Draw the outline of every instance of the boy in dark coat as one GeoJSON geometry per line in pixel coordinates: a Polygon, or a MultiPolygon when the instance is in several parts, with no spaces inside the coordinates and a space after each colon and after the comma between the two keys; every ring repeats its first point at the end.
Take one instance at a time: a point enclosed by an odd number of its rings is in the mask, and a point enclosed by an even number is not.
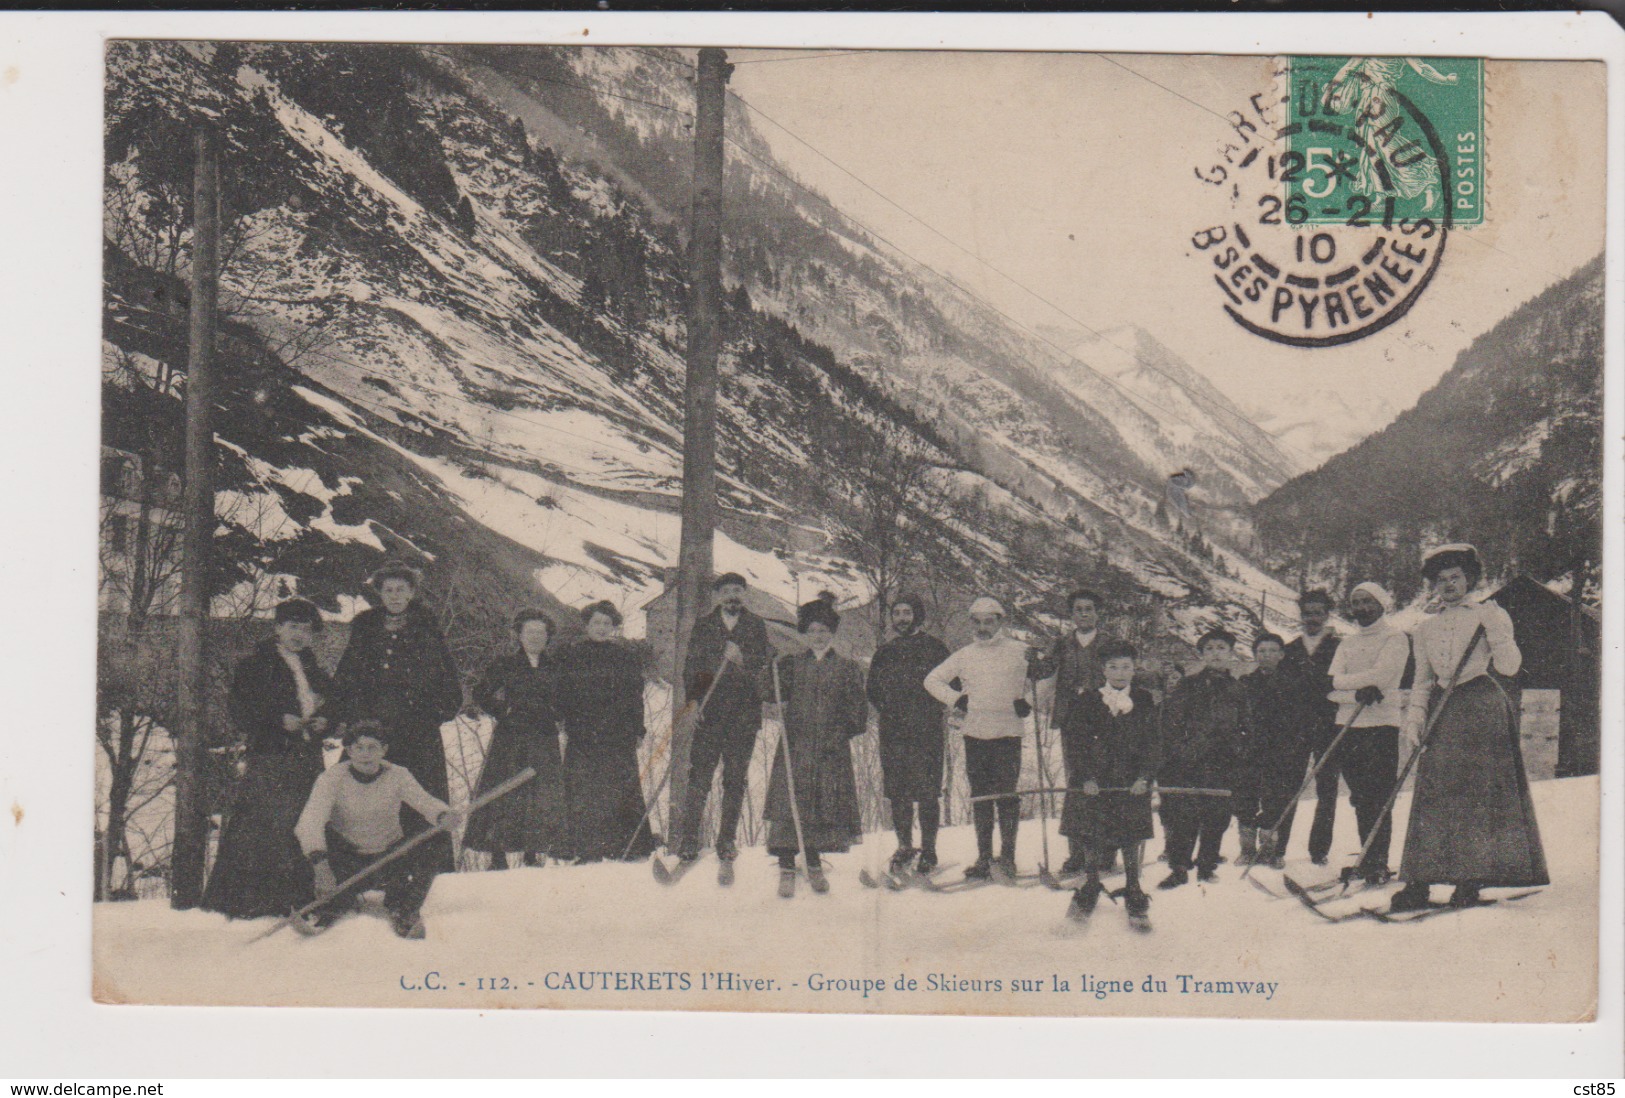
{"type": "Polygon", "coordinates": [[[1150,903],[1140,884],[1140,845],[1153,835],[1149,785],[1157,778],[1160,756],[1160,733],[1157,710],[1149,691],[1132,686],[1137,652],[1126,642],[1110,641],[1098,649],[1105,680],[1101,687],[1084,693],[1070,709],[1060,730],[1072,767],[1068,780],[1082,789],[1077,832],[1067,832],[1088,849],[1087,878],[1074,895],[1068,915],[1079,920],[1091,915],[1103,890],[1099,875],[1110,868],[1118,849],[1122,851],[1126,876],[1125,907],[1131,920],[1143,920],[1150,903]]]}
{"type": "Polygon", "coordinates": [[[717,766],[722,765],[722,790],[716,848],[718,859],[731,862],[737,855],[736,835],[748,779],[748,770],[762,718],[761,680],[772,650],[764,621],[745,607],[746,581],[739,573],[724,573],[713,581],[714,608],[694,624],[686,652],[684,675],[684,703],[697,707],[711,690],[693,733],[682,819],[683,830],[675,850],[681,860],[692,861],[698,857],[701,845],[699,830],[717,766]]]}
{"type": "MultiPolygon", "coordinates": [[[[1251,722],[1250,706],[1246,689],[1230,672],[1235,637],[1219,627],[1204,634],[1197,645],[1204,667],[1184,680],[1171,692],[1163,708],[1162,760],[1158,781],[1164,785],[1230,790],[1247,751],[1251,722]]],[[[1193,861],[1201,882],[1215,882],[1221,844],[1232,814],[1229,796],[1168,793],[1162,795],[1161,809],[1170,874],[1158,887],[1167,890],[1186,884],[1193,861]]]]}
{"type": "Polygon", "coordinates": [[[925,619],[924,602],[915,595],[902,595],[891,609],[891,622],[896,635],[875,653],[867,675],[866,695],[878,714],[878,742],[884,793],[891,806],[892,819],[899,846],[890,863],[893,873],[905,871],[911,863],[924,874],[938,865],[936,843],[940,820],[939,800],[943,782],[944,706],[923,689],[924,676],[950,656],[942,640],[919,630],[925,619]],[[921,846],[913,848],[913,824],[917,803],[921,846]]]}
{"type": "Polygon", "coordinates": [[[1257,669],[1241,681],[1247,689],[1253,719],[1252,742],[1244,768],[1238,776],[1233,799],[1241,843],[1240,865],[1258,863],[1283,869],[1285,848],[1273,828],[1288,810],[1303,783],[1310,751],[1307,691],[1301,672],[1284,663],[1285,642],[1275,633],[1262,633],[1253,641],[1257,669]]]}

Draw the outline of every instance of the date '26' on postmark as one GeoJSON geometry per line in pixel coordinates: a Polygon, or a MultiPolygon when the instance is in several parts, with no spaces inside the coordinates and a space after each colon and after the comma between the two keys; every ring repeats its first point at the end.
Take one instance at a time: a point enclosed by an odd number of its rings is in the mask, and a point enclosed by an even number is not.
{"type": "Polygon", "coordinates": [[[1232,135],[1221,152],[1222,162],[1195,171],[1198,179],[1219,188],[1229,199],[1228,219],[1199,229],[1191,237],[1193,254],[1211,263],[1225,313],[1255,335],[1290,345],[1309,347],[1341,345],[1379,331],[1404,315],[1427,287],[1443,259],[1449,234],[1454,227],[1482,223],[1484,214],[1483,63],[1478,59],[1316,57],[1286,59],[1283,91],[1252,96],[1246,108],[1228,114],[1232,135]]]}

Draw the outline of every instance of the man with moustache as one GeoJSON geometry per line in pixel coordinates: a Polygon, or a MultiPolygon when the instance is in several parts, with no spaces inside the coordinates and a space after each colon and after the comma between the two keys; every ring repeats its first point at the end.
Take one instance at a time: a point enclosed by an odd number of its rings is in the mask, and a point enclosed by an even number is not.
{"type": "Polygon", "coordinates": [[[1410,639],[1387,619],[1393,605],[1387,592],[1377,583],[1366,582],[1353,587],[1348,608],[1360,629],[1341,640],[1329,670],[1334,689],[1330,698],[1339,706],[1335,719],[1339,725],[1353,717],[1356,706],[1364,704],[1339,749],[1338,766],[1348,784],[1362,844],[1371,843],[1364,860],[1354,871],[1372,885],[1384,883],[1389,877],[1388,860],[1392,814],[1380,815],[1394,784],[1398,768],[1399,727],[1405,706],[1400,686],[1410,654],[1410,639]]]}
{"type": "MultiPolygon", "coordinates": [[[[1333,688],[1329,670],[1341,639],[1329,625],[1333,604],[1332,596],[1321,588],[1305,592],[1298,601],[1302,635],[1285,646],[1283,669],[1297,676],[1306,691],[1305,710],[1311,723],[1308,736],[1315,763],[1322,763],[1339,726],[1336,719],[1337,706],[1328,699],[1333,688]]],[[[1338,758],[1332,758],[1321,767],[1315,779],[1316,807],[1309,840],[1309,852],[1314,865],[1327,865],[1333,835],[1341,766],[1338,758]]],[[[1290,811],[1278,832],[1275,850],[1284,857],[1289,840],[1295,813],[1290,811]]]]}
{"type": "Polygon", "coordinates": [[[689,639],[684,678],[684,703],[696,707],[711,693],[693,733],[682,832],[676,852],[683,862],[698,859],[701,844],[699,830],[717,764],[722,764],[722,791],[716,849],[719,860],[730,864],[737,856],[736,835],[748,780],[748,769],[761,723],[763,698],[759,688],[771,651],[765,622],[745,606],[747,583],[739,573],[728,572],[713,580],[713,609],[697,621],[689,639]]]}
{"type": "Polygon", "coordinates": [[[888,616],[895,636],[876,651],[868,671],[866,695],[878,714],[878,739],[884,794],[889,802],[899,846],[891,861],[892,873],[906,872],[911,866],[920,873],[928,873],[938,866],[936,842],[940,819],[940,795],[943,777],[944,705],[928,693],[923,682],[927,674],[950,656],[942,640],[921,630],[926,617],[923,599],[906,593],[897,599],[888,616]],[[913,846],[913,826],[917,806],[921,846],[913,846]]]}

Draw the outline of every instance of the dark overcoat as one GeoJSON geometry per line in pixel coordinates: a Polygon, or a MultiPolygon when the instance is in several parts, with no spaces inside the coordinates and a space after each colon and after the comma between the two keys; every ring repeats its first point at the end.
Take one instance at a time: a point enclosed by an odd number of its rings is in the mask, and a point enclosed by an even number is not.
{"type": "Polygon", "coordinates": [[[1098,631],[1087,648],[1078,646],[1075,631],[1070,631],[1053,643],[1036,670],[1041,677],[1055,676],[1055,689],[1051,720],[1052,725],[1058,727],[1070,717],[1070,710],[1087,692],[1097,690],[1105,683],[1104,666],[1098,655],[1104,645],[1114,643],[1114,638],[1098,631]]]}
{"type": "Polygon", "coordinates": [[[1245,686],[1226,671],[1204,670],[1183,679],[1167,696],[1162,717],[1162,756],[1159,771],[1159,785],[1233,789],[1249,753],[1252,721],[1250,700],[1245,686]]]}
{"type": "Polygon", "coordinates": [[[1304,691],[1301,712],[1309,723],[1308,734],[1311,750],[1320,750],[1325,739],[1335,732],[1338,705],[1328,699],[1333,689],[1330,671],[1332,661],[1341,639],[1335,634],[1326,635],[1312,655],[1301,638],[1296,638],[1285,646],[1281,669],[1296,672],[1298,683],[1304,691]]]}
{"type": "Polygon", "coordinates": [[[582,639],[567,647],[558,658],[558,708],[567,738],[563,766],[571,855],[589,860],[647,856],[656,846],[647,821],[637,753],[639,741],[645,735],[643,662],[638,652],[621,642],[582,639]]]}
{"type": "Polygon", "coordinates": [[[740,647],[744,662],[727,670],[711,695],[694,733],[696,737],[755,734],[761,723],[761,680],[772,651],[764,619],[744,608],[732,632],[727,629],[719,606],[697,620],[691,634],[685,658],[684,702],[697,705],[706,696],[721,665],[727,644],[731,641],[740,647]]]}
{"type": "MultiPolygon", "coordinates": [[[[1134,686],[1129,692],[1134,708],[1121,716],[1111,713],[1097,689],[1086,692],[1069,708],[1067,722],[1059,727],[1064,751],[1069,758],[1068,785],[1076,788],[1091,780],[1104,789],[1119,790],[1143,779],[1149,783],[1158,777],[1161,753],[1160,721],[1156,703],[1148,691],[1134,686]]],[[[1059,830],[1065,835],[1119,845],[1153,837],[1151,796],[1113,791],[1090,796],[1080,793],[1068,794],[1059,830]]]]}
{"type": "Polygon", "coordinates": [[[1252,724],[1250,742],[1235,792],[1240,796],[1270,799],[1293,796],[1303,783],[1313,742],[1311,733],[1317,707],[1312,703],[1306,674],[1299,668],[1283,662],[1274,672],[1255,671],[1241,680],[1248,693],[1252,724]]]}
{"type": "Polygon", "coordinates": [[[945,643],[930,634],[920,632],[894,638],[874,654],[867,676],[866,695],[878,714],[878,748],[882,768],[884,796],[897,803],[928,802],[939,799],[943,783],[944,707],[923,688],[924,676],[950,656],[945,643]]]}
{"type": "MultiPolygon", "coordinates": [[[[275,638],[269,638],[236,666],[228,697],[228,710],[246,745],[246,770],[236,789],[222,832],[218,851],[202,900],[203,908],[236,917],[283,915],[313,898],[311,876],[292,829],[323,766],[322,737],[309,733],[288,733],[283,726],[283,715],[302,715],[294,674],[279,653],[275,638]]],[[[299,655],[309,687],[322,703],[332,692],[332,681],[308,649],[299,655]]]]}
{"type": "Polygon", "coordinates": [[[495,660],[474,686],[474,701],[497,721],[479,779],[477,797],[529,766],[537,776],[478,812],[469,821],[463,844],[473,849],[492,852],[562,853],[565,847],[565,804],[557,697],[559,684],[553,657],[543,651],[534,667],[524,651],[517,649],[495,660]]]}
{"type": "Polygon", "coordinates": [[[391,734],[388,761],[408,769],[428,793],[445,802],[450,792],[440,727],[455,716],[463,702],[459,675],[444,639],[431,613],[417,602],[409,605],[400,628],[392,632],[386,626],[389,615],[381,609],[370,609],[358,615],[352,623],[349,641],[335,675],[335,716],[346,723],[369,718],[379,720],[391,734]]]}
{"type": "MultiPolygon", "coordinates": [[[[783,699],[784,740],[788,741],[795,789],[795,801],[808,848],[819,852],[846,851],[862,834],[850,740],[866,731],[867,715],[863,673],[857,663],[831,650],[821,660],[809,651],[778,659],[779,689],[783,699]]],[[[798,850],[782,741],[776,748],[764,812],[769,828],[768,842],[770,853],[792,853],[798,850]]]]}

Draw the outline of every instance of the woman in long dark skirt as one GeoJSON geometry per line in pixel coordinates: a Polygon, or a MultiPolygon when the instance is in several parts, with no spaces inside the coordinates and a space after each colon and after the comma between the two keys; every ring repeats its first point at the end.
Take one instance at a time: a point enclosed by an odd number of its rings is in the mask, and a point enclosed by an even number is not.
{"type": "Polygon", "coordinates": [[[290,599],[275,608],[275,635],[260,643],[235,669],[229,695],[229,713],[246,740],[246,768],[222,834],[218,854],[201,902],[204,909],[240,918],[284,915],[313,898],[311,875],[292,830],[323,766],[322,743],[328,720],[320,712],[332,685],[310,648],[322,623],[317,607],[304,599],[290,599]]]}
{"type": "Polygon", "coordinates": [[[524,865],[536,865],[549,854],[562,852],[565,825],[562,763],[557,704],[558,679],[554,660],[545,652],[553,631],[551,620],[540,610],[522,610],[514,619],[517,648],[495,661],[474,688],[474,703],[497,720],[475,796],[482,795],[527,767],[535,769],[536,777],[472,815],[462,840],[465,847],[491,853],[491,869],[504,868],[504,858],[520,852],[524,865]]]}
{"type": "MultiPolygon", "coordinates": [[[[422,580],[415,568],[392,562],[369,578],[369,585],[381,605],[355,616],[347,648],[335,674],[335,697],[329,718],[343,722],[375,718],[392,732],[389,761],[408,770],[431,796],[449,803],[449,781],[440,727],[457,715],[463,700],[459,675],[434,616],[415,599],[422,580]]],[[[425,862],[437,873],[454,870],[451,836],[447,833],[426,842],[425,862]]],[[[402,828],[409,837],[431,826],[415,812],[402,809],[402,828]]]]}
{"type": "Polygon", "coordinates": [[[855,662],[835,652],[832,647],[840,618],[830,600],[820,598],[798,608],[798,628],[810,648],[801,654],[779,658],[770,665],[763,695],[782,702],[783,740],[775,751],[763,815],[768,827],[768,851],[780,861],[780,896],[793,895],[797,853],[804,854],[808,881],[818,893],[828,890],[820,855],[846,851],[863,836],[849,741],[865,732],[868,712],[863,671],[855,662]],[[786,770],[785,743],[791,764],[786,770]]]}
{"type": "Polygon", "coordinates": [[[564,769],[571,838],[568,852],[583,861],[647,857],[658,845],[648,825],[637,755],[638,742],[645,733],[642,665],[638,654],[614,638],[623,618],[608,601],[592,604],[581,611],[587,636],[568,647],[559,657],[560,707],[566,734],[564,769]]]}
{"type": "Polygon", "coordinates": [[[1413,637],[1416,670],[1404,727],[1408,739],[1418,739],[1430,715],[1443,705],[1419,762],[1400,872],[1406,886],[1391,900],[1391,909],[1405,912],[1429,906],[1431,884],[1454,884],[1449,903],[1464,907],[1478,903],[1480,888],[1541,886],[1550,883],[1519,742],[1517,714],[1506,691],[1491,673],[1515,677],[1523,662],[1509,614],[1494,602],[1471,603],[1466,596],[1482,577],[1482,562],[1472,545],[1455,544],[1438,547],[1424,558],[1422,573],[1443,608],[1416,628],[1413,637]],[[1461,670],[1447,704],[1436,685],[1449,683],[1458,664],[1461,670]]]}

